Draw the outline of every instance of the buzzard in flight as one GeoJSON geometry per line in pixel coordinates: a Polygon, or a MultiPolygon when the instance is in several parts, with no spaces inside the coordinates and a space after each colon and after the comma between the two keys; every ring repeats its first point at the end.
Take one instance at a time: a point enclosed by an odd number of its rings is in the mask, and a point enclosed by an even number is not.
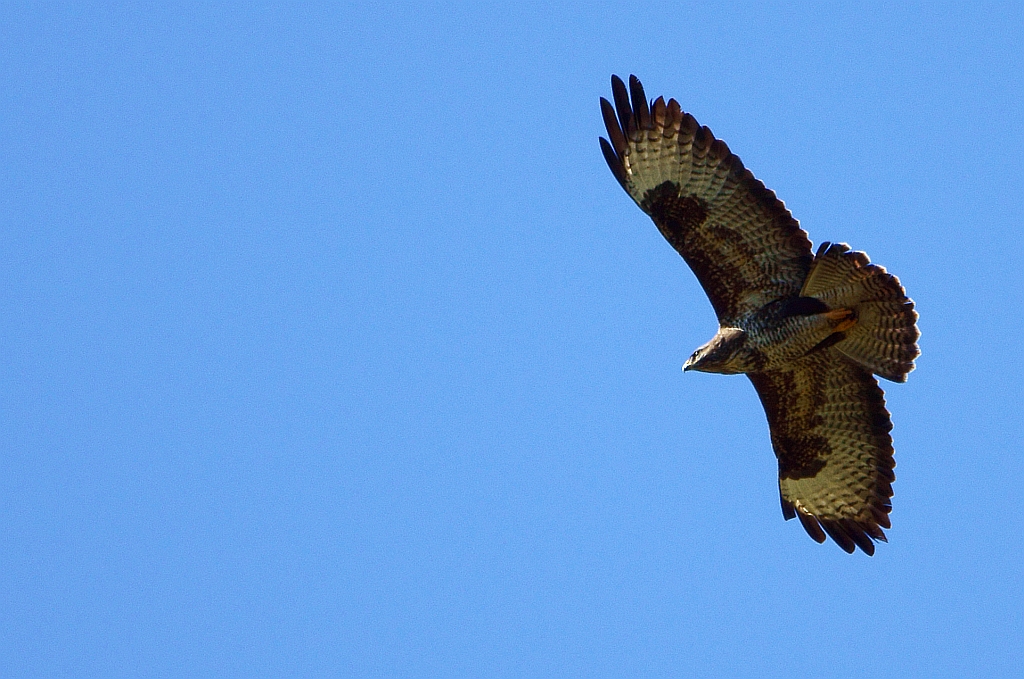
{"type": "Polygon", "coordinates": [[[798,518],[809,535],[820,544],[827,534],[849,554],[857,547],[871,556],[876,540],[886,541],[882,528],[889,528],[894,464],[890,419],[876,376],[904,383],[919,353],[916,311],[897,278],[844,244],[822,243],[815,253],[806,234],[780,200],[747,170],[734,154],[672,99],[648,102],[640,82],[631,75],[628,90],[620,78],[612,76],[614,107],[602,97],[601,108],[609,139],[600,139],[602,151],[616,179],[690,266],[708,296],[719,320],[719,332],[688,359],[683,369],[749,376],[767,414],[773,448],[778,460],[782,510],[786,519],[798,518]]]}

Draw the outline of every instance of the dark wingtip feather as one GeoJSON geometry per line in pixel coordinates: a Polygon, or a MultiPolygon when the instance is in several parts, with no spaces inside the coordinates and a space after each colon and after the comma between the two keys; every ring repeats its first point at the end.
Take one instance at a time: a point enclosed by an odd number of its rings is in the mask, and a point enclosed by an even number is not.
{"type": "Polygon", "coordinates": [[[682,113],[680,105],[674,98],[670,98],[668,102],[666,114],[667,118],[667,125],[671,126],[674,129],[678,129],[682,123],[682,113]]]}
{"type": "Polygon", "coordinates": [[[603,96],[600,100],[602,114],[612,147],[620,157],[626,154],[628,146],[617,119],[615,111],[610,102],[609,103],[603,96]]]}
{"type": "Polygon", "coordinates": [[[666,125],[667,121],[666,115],[667,107],[663,96],[659,96],[653,103],[651,106],[651,114],[653,121],[662,125],[666,125]]]}
{"type": "Polygon", "coordinates": [[[823,530],[847,553],[853,553],[856,548],[855,542],[845,531],[839,521],[823,519],[819,521],[823,530]]]}
{"type": "Polygon", "coordinates": [[[613,75],[611,79],[613,98],[618,115],[621,129],[624,134],[628,135],[630,131],[630,126],[633,116],[629,98],[624,82],[618,76],[613,75]]]}
{"type": "Polygon", "coordinates": [[[808,535],[819,544],[824,542],[826,538],[825,534],[822,530],[821,526],[816,518],[801,511],[797,511],[796,515],[808,535]]]}
{"type": "Polygon", "coordinates": [[[880,528],[891,529],[891,521],[888,513],[889,507],[871,507],[870,512],[875,521],[880,528]]]}
{"type": "Polygon", "coordinates": [[[605,159],[614,176],[620,184],[625,188],[626,178],[626,174],[621,162],[608,141],[602,137],[600,140],[601,148],[605,159]]]}
{"type": "Polygon", "coordinates": [[[878,541],[887,542],[886,536],[879,526],[872,522],[867,522],[863,523],[859,523],[860,526],[867,535],[872,539],[878,541]]]}
{"type": "Polygon", "coordinates": [[[873,542],[865,533],[859,533],[854,536],[857,546],[868,556],[873,556],[875,552],[875,547],[873,542]]]}
{"type": "Polygon", "coordinates": [[[870,556],[874,554],[875,549],[874,544],[863,526],[852,520],[847,519],[841,523],[845,532],[863,552],[870,556]]]}
{"type": "Polygon", "coordinates": [[[636,125],[638,129],[646,129],[650,128],[650,111],[644,90],[642,84],[635,75],[630,75],[629,80],[629,87],[633,112],[636,119],[636,125]]]}
{"type": "MultiPolygon", "coordinates": [[[[869,556],[873,556],[875,551],[875,541],[887,542],[887,538],[878,523],[857,521],[853,519],[829,519],[819,518],[795,509],[792,505],[783,500],[783,510],[786,515],[786,505],[790,504],[790,509],[800,521],[805,530],[811,538],[820,544],[826,540],[826,534],[842,549],[848,553],[853,553],[858,547],[869,556]]],[[[885,516],[885,524],[888,528],[888,517],[885,516]]]]}

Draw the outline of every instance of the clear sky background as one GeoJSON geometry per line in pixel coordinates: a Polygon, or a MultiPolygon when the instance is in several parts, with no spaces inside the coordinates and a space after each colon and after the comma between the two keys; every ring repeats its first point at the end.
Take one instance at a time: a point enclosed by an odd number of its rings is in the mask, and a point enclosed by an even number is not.
{"type": "Polygon", "coordinates": [[[863,677],[1010,676],[1024,664],[1022,303],[1021,222],[1024,167],[1024,8],[1018,3],[588,3],[519,2],[509,5],[451,2],[396,4],[3,4],[0,42],[0,674],[11,676],[863,677]],[[598,105],[613,73],[639,75],[651,96],[672,96],[718,135],[784,200],[815,241],[846,241],[899,276],[920,310],[922,356],[907,385],[886,384],[898,462],[890,541],[871,558],[812,542],[797,522],[783,522],[765,415],[747,379],[680,372],[688,355],[715,332],[715,315],[691,272],[609,174],[596,139],[604,133],[598,105]]]}

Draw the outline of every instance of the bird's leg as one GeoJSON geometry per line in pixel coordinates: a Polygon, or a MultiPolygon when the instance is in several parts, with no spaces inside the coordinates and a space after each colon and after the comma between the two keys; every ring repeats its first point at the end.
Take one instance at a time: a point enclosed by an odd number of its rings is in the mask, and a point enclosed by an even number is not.
{"type": "Polygon", "coordinates": [[[833,328],[833,332],[843,332],[853,327],[857,322],[857,317],[854,309],[836,309],[822,314],[834,324],[833,328]]]}

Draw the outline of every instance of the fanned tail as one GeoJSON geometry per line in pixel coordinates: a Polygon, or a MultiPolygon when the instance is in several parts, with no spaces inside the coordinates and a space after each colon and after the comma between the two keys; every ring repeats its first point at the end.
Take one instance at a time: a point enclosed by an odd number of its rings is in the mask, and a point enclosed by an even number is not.
{"type": "Polygon", "coordinates": [[[914,360],[920,352],[916,342],[920,334],[916,326],[918,316],[898,279],[879,266],[872,264],[864,252],[853,251],[845,244],[831,244],[827,242],[818,247],[812,267],[804,283],[801,295],[818,299],[833,309],[852,309],[857,321],[844,331],[844,337],[834,345],[837,350],[855,362],[883,378],[897,382],[905,382],[909,372],[914,369],[914,360]]]}

